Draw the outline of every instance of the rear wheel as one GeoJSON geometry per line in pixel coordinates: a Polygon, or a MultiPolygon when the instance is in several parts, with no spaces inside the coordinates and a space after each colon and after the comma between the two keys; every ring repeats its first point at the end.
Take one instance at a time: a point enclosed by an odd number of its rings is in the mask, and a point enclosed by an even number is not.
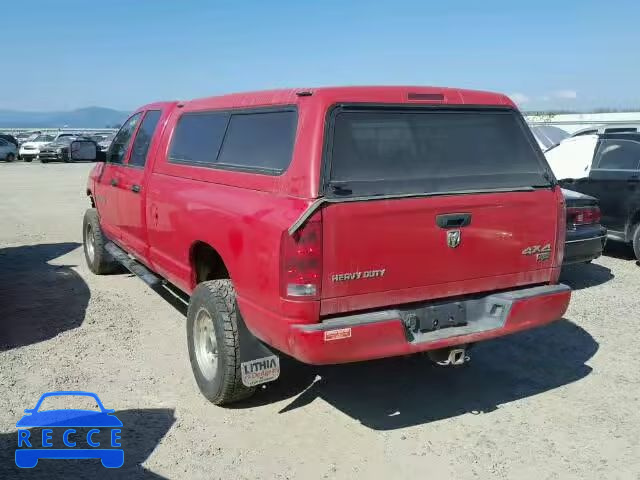
{"type": "Polygon", "coordinates": [[[634,226],[633,233],[632,241],[634,253],[637,260],[640,260],[640,223],[639,223],[634,226]]]}
{"type": "Polygon", "coordinates": [[[208,400],[217,405],[229,404],[249,397],[255,392],[255,388],[243,386],[241,379],[240,348],[238,328],[238,312],[233,285],[229,279],[208,281],[198,284],[190,299],[187,317],[187,338],[190,362],[199,389],[208,400]]]}
{"type": "Polygon", "coordinates": [[[119,270],[119,265],[108,252],[105,248],[107,241],[103,234],[101,229],[96,208],[91,208],[85,212],[83,224],[83,241],[85,257],[89,269],[94,273],[99,275],[112,273],[119,270]]]}
{"type": "Polygon", "coordinates": [[[15,159],[15,155],[12,153],[8,153],[6,157],[6,161],[9,162],[13,162],[15,159]]]}

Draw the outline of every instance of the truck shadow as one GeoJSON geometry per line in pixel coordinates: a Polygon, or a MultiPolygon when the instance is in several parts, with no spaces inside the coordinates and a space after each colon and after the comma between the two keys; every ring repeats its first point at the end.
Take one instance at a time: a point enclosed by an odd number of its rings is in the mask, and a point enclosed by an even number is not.
{"type": "Polygon", "coordinates": [[[563,319],[548,326],[479,344],[471,352],[472,359],[469,365],[458,368],[444,368],[435,366],[423,355],[344,365],[321,367],[289,365],[290,371],[285,366],[281,380],[266,386],[251,400],[235,408],[244,408],[296,397],[281,410],[282,414],[298,408],[302,408],[319,398],[373,430],[389,430],[428,423],[469,413],[489,413],[507,403],[527,398],[582,379],[593,370],[585,363],[598,351],[598,343],[583,329],[569,320],[563,319]]]}
{"type": "MultiPolygon", "coordinates": [[[[121,442],[124,453],[124,465],[116,469],[108,469],[102,466],[100,460],[59,460],[41,459],[33,469],[21,469],[15,466],[14,453],[17,443],[17,431],[0,434],[0,478],[7,479],[11,478],[58,479],[72,478],[77,479],[100,479],[121,478],[132,479],[136,478],[155,479],[165,478],[146,469],[142,465],[148,458],[175,422],[174,409],[136,409],[115,412],[115,416],[119,418],[123,424],[121,436],[121,442]]],[[[33,433],[32,438],[38,438],[37,434],[33,433]]]]}
{"type": "Polygon", "coordinates": [[[574,290],[580,290],[600,285],[612,280],[614,276],[610,269],[595,263],[577,264],[563,267],[560,279],[561,282],[567,284],[574,290]]]}
{"type": "Polygon", "coordinates": [[[42,244],[12,247],[0,249],[0,336],[0,351],[32,344],[52,338],[62,332],[79,327],[83,321],[90,294],[87,284],[69,265],[52,265],[47,262],[77,249],[81,244],[74,242],[42,244]]]}

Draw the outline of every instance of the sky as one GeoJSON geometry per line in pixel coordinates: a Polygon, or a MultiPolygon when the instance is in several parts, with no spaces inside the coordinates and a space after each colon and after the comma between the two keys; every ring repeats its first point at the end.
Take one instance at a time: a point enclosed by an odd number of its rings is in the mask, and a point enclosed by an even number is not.
{"type": "Polygon", "coordinates": [[[473,88],[508,93],[524,110],[553,109],[587,110],[600,107],[640,109],[640,3],[636,0],[607,2],[587,0],[484,0],[432,1],[426,0],[230,1],[96,0],[10,1],[2,5],[3,26],[0,30],[0,43],[3,47],[3,72],[0,82],[0,109],[51,111],[98,105],[127,111],[154,100],[186,99],[243,91],[285,87],[305,87],[339,85],[428,85],[473,88]]]}

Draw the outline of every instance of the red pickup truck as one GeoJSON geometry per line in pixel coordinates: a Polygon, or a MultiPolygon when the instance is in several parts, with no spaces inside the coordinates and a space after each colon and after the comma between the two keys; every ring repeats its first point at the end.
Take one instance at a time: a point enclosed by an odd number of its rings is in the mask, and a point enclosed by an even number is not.
{"type": "Polygon", "coordinates": [[[106,156],[91,172],[87,188],[92,206],[85,214],[83,232],[86,261],[94,274],[110,273],[120,262],[151,285],[172,288],[188,302],[187,340],[191,364],[199,388],[212,403],[225,404],[248,397],[258,384],[277,379],[282,353],[309,364],[333,364],[424,352],[443,365],[462,363],[471,344],[559,320],[569,305],[570,288],[558,283],[566,231],[564,198],[537,144],[513,103],[505,95],[457,89],[414,87],[348,87],[267,91],[146,105],[135,112],[120,129],[106,156]]]}

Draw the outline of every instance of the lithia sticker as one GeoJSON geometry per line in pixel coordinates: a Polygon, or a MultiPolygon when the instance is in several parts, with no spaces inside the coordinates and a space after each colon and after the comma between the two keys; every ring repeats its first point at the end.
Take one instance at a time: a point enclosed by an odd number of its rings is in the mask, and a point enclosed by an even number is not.
{"type": "Polygon", "coordinates": [[[275,380],[279,377],[280,371],[279,357],[274,355],[272,356],[266,357],[241,363],[241,378],[242,382],[245,386],[250,387],[275,380]]]}

